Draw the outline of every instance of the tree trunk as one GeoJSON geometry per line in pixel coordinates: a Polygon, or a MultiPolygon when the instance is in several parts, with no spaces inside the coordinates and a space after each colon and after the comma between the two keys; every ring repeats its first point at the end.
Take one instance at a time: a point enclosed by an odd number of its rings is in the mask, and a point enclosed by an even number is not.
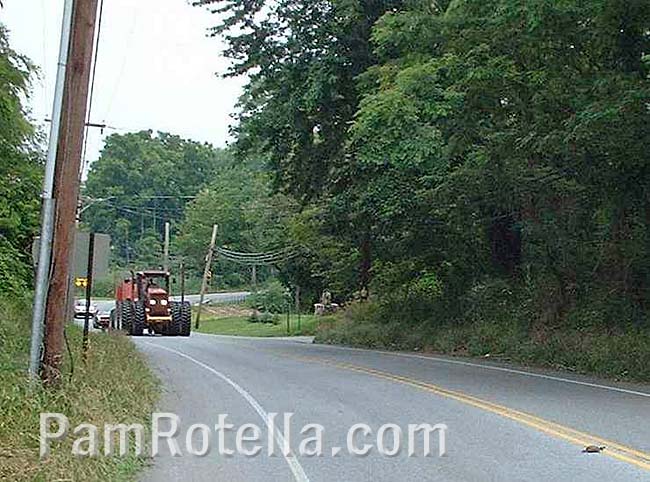
{"type": "Polygon", "coordinates": [[[360,248],[360,257],[361,255],[359,273],[359,289],[362,294],[362,300],[367,299],[369,292],[369,287],[371,276],[370,272],[372,264],[371,240],[370,235],[366,232],[361,241],[360,248]]]}

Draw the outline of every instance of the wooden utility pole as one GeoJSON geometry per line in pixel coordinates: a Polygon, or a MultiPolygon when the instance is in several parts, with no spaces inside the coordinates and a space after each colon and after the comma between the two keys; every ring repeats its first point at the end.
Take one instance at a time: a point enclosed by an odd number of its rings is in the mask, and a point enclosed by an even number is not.
{"type": "Polygon", "coordinates": [[[213,255],[216,244],[216,241],[218,229],[218,225],[214,224],[213,228],[211,240],[208,252],[206,256],[204,273],[202,283],[195,327],[198,330],[200,326],[200,322],[201,316],[204,300],[205,294],[207,290],[208,279],[210,275],[213,255]]]}
{"type": "Polygon", "coordinates": [[[169,256],[170,234],[170,223],[166,221],[165,225],[164,248],[163,259],[163,263],[164,271],[169,271],[170,266],[169,265],[169,256]]]}
{"type": "Polygon", "coordinates": [[[54,195],[56,201],[50,285],[47,298],[43,364],[41,376],[46,384],[55,384],[61,379],[61,367],[63,356],[64,329],[66,320],[66,299],[68,292],[75,232],[75,223],[79,189],[79,175],[81,163],[83,140],[86,117],[98,0],[75,0],[74,10],[62,109],[61,129],[56,160],[54,195]]]}
{"type": "Polygon", "coordinates": [[[92,298],[94,263],[95,239],[95,232],[90,232],[89,239],[88,258],[86,280],[87,280],[86,291],[86,310],[84,320],[82,348],[82,354],[84,363],[86,363],[88,355],[89,345],[90,314],[90,310],[92,302],[92,298]]]}

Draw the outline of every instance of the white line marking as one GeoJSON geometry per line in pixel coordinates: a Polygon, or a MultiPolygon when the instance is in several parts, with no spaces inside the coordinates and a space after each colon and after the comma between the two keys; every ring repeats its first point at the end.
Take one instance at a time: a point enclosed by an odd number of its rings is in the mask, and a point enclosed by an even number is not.
{"type": "Polygon", "coordinates": [[[224,335],[205,333],[193,331],[192,333],[192,337],[213,337],[221,339],[253,341],[281,341],[304,344],[313,344],[314,338],[313,336],[297,336],[269,337],[229,335],[224,335]]]}
{"type": "MultiPolygon", "coordinates": [[[[476,363],[448,359],[431,356],[368,349],[324,344],[314,344],[313,347],[350,351],[356,351],[366,353],[375,353],[387,356],[422,359],[435,362],[459,365],[509,373],[571,384],[632,395],[646,398],[650,398],[650,393],[617,387],[559,377],[521,370],[476,363]]],[[[242,337],[225,335],[201,334],[199,335],[225,339],[230,339],[251,340],[263,342],[277,342],[298,343],[293,341],[284,339],[279,339],[271,337],[266,338],[254,337],[242,337]]]]}
{"type": "MultiPolygon", "coordinates": [[[[173,353],[192,362],[201,367],[207,370],[228,384],[233,388],[249,403],[262,419],[269,430],[272,428],[270,419],[268,414],[254,397],[242,387],[225,375],[209,366],[195,359],[190,356],[176,350],[147,342],[144,344],[173,353]]],[[[297,482],[310,482],[303,468],[293,453],[286,454],[281,450],[297,482]]],[[[276,426],[275,429],[275,440],[281,448],[285,446],[286,442],[282,434],[276,426]]]]}
{"type": "Polygon", "coordinates": [[[357,351],[369,353],[378,353],[383,355],[410,358],[414,358],[442,363],[473,367],[533,377],[559,382],[567,383],[632,395],[650,398],[650,393],[621,388],[617,387],[559,377],[520,370],[469,362],[454,360],[422,355],[376,350],[330,345],[313,345],[316,346],[342,350],[357,351]]]}

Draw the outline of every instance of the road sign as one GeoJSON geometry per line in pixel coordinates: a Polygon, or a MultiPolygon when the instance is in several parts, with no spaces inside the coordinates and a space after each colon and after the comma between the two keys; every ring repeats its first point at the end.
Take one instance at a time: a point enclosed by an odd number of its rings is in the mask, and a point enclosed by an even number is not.
{"type": "MultiPolygon", "coordinates": [[[[109,235],[105,234],[95,234],[95,240],[93,270],[93,277],[98,278],[108,277],[109,269],[110,243],[111,239],[109,235]]],[[[89,238],[90,239],[89,233],[76,232],[75,243],[73,257],[73,270],[72,275],[77,278],[85,278],[87,274],[88,265],[89,238]]],[[[37,237],[34,241],[32,248],[32,254],[35,266],[37,264],[39,247],[39,238],[37,237]]]]}
{"type": "Polygon", "coordinates": [[[88,279],[86,278],[77,277],[76,279],[75,277],[75,286],[78,287],[87,287],[88,285],[88,279]]]}

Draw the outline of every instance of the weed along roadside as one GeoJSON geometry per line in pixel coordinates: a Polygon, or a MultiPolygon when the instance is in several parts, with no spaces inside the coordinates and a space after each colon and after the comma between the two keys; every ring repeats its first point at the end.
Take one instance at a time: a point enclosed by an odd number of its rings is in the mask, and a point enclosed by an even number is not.
{"type": "Polygon", "coordinates": [[[391,308],[375,301],[363,304],[353,304],[333,320],[319,324],[316,334],[316,343],[334,344],[394,351],[409,351],[435,353],[464,357],[477,357],[521,364],[528,366],[550,368],[563,371],[603,377],[614,380],[637,382],[650,382],[650,329],[639,327],[629,327],[619,330],[609,330],[598,327],[559,327],[534,330],[526,319],[503,318],[498,314],[478,320],[464,320],[446,319],[433,323],[416,322],[396,315],[391,308]]]}
{"type": "Polygon", "coordinates": [[[118,423],[143,423],[146,427],[159,396],[159,383],[129,339],[123,335],[91,334],[88,362],[86,366],[81,362],[81,330],[72,325],[66,328],[69,345],[74,363],[66,354],[61,385],[58,390],[45,389],[40,385],[30,385],[26,375],[28,359],[30,302],[26,299],[18,301],[1,298],[0,304],[0,480],[77,480],[81,481],[134,480],[138,472],[147,464],[147,460],[130,454],[125,457],[76,457],[72,453],[73,440],[69,437],[59,443],[53,443],[49,455],[43,460],[39,460],[39,422],[41,413],[62,413],[69,417],[71,428],[83,422],[99,426],[118,423]]]}
{"type": "Polygon", "coordinates": [[[258,296],[251,297],[246,306],[238,305],[215,306],[208,308],[206,317],[199,331],[207,334],[260,337],[315,336],[315,343],[342,345],[382,350],[435,353],[464,357],[479,358],[604,377],[610,379],[635,382],[648,382],[650,374],[647,368],[650,364],[650,331],[639,328],[615,332],[608,332],[593,328],[587,329],[559,327],[548,329],[543,333],[531,329],[525,320],[503,319],[496,315],[491,320],[486,313],[484,319],[460,321],[451,319],[425,325],[401,317],[380,301],[372,300],[364,303],[352,302],[333,316],[300,315],[292,314],[287,327],[287,314],[270,312],[269,292],[263,292],[258,296]]]}

